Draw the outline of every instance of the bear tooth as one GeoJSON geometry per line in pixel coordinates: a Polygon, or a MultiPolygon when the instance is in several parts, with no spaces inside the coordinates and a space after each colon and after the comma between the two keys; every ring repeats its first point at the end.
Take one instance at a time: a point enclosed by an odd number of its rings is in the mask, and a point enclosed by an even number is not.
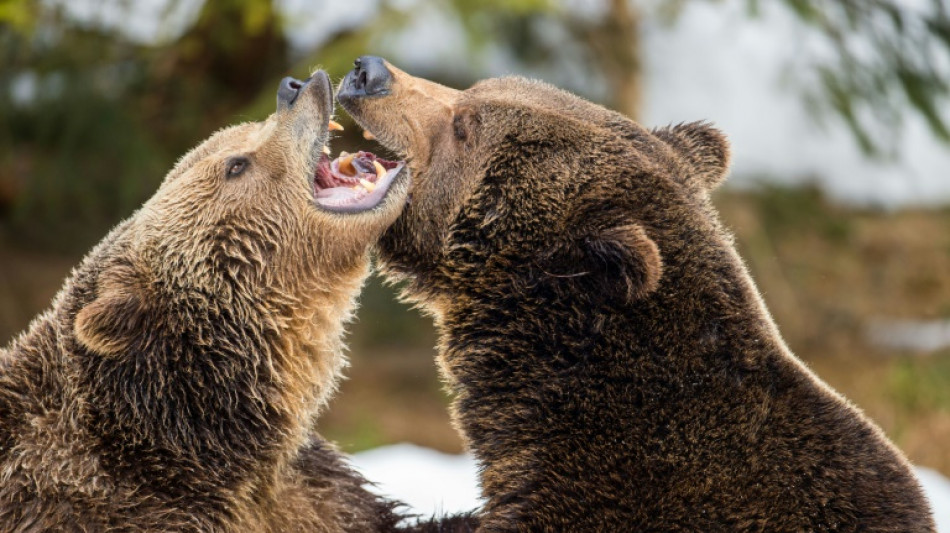
{"type": "Polygon", "coordinates": [[[375,184],[363,178],[359,178],[359,182],[368,192],[372,192],[376,188],[375,184]]]}
{"type": "Polygon", "coordinates": [[[342,159],[339,160],[338,167],[339,171],[345,175],[352,176],[356,174],[356,169],[353,167],[352,162],[356,154],[348,154],[343,157],[341,152],[342,159]]]}
{"type": "Polygon", "coordinates": [[[373,161],[374,166],[376,173],[378,179],[382,179],[386,174],[386,169],[377,161],[373,161]]]}
{"type": "Polygon", "coordinates": [[[325,154],[329,156],[331,154],[330,150],[328,146],[323,146],[322,151],[325,154]]]}
{"type": "Polygon", "coordinates": [[[363,138],[367,140],[374,140],[375,136],[370,132],[368,130],[364,130],[362,134],[363,138]]]}
{"type": "Polygon", "coordinates": [[[338,131],[336,130],[343,131],[344,129],[342,125],[341,125],[337,122],[333,120],[329,120],[328,126],[328,130],[331,131],[338,131]]]}

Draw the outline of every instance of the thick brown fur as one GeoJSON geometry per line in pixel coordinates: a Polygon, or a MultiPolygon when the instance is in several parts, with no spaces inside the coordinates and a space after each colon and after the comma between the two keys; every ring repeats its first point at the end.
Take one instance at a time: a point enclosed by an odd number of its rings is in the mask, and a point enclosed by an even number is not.
{"type": "Polygon", "coordinates": [[[384,270],[393,280],[407,280],[406,296],[434,315],[440,334],[439,363],[455,397],[453,417],[480,465],[484,506],[480,531],[754,531],[925,532],[935,530],[928,506],[907,461],[869,419],[807,369],[787,348],[709,201],[709,191],[726,176],[730,151],[723,135],[703,122],[648,131],[624,117],[542,83],[518,78],[489,79],[461,92],[410,76],[389,65],[392,81],[385,95],[340,99],[346,110],[386,146],[409,157],[413,177],[410,204],[378,244],[384,270]]]}
{"type": "MultiPolygon", "coordinates": [[[[264,122],[243,124],[220,131],[181,160],[156,193],[139,211],[112,231],[71,274],[49,310],[0,353],[0,530],[5,532],[74,531],[356,532],[396,530],[396,505],[367,492],[364,479],[349,467],[342,455],[312,431],[313,420],[335,387],[343,363],[341,334],[368,269],[367,247],[400,212],[406,197],[406,179],[394,184],[385,200],[372,211],[341,215],[316,208],[309,184],[320,148],[325,144],[333,93],[325,75],[315,75],[292,107],[280,110],[264,122]],[[247,157],[247,169],[237,177],[226,176],[236,157],[247,157]]],[[[417,526],[437,531],[438,522],[417,526]]]]}

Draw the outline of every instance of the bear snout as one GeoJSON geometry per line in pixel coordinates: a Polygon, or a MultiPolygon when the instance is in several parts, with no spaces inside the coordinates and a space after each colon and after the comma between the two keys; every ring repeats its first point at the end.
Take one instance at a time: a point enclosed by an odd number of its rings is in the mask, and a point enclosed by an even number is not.
{"type": "Polygon", "coordinates": [[[292,77],[286,77],[281,80],[277,93],[277,105],[278,109],[290,108],[296,100],[302,88],[306,82],[303,82],[292,77]]]}
{"type": "Polygon", "coordinates": [[[345,77],[338,96],[341,99],[352,99],[371,96],[382,96],[390,93],[393,77],[382,58],[375,56],[362,56],[354,61],[354,68],[345,77]]]}
{"type": "Polygon", "coordinates": [[[293,108],[300,96],[309,89],[315,91],[318,99],[322,99],[323,108],[328,115],[333,106],[333,89],[328,74],[322,70],[318,70],[310,77],[302,81],[292,77],[286,77],[281,80],[277,93],[277,112],[293,108]]]}

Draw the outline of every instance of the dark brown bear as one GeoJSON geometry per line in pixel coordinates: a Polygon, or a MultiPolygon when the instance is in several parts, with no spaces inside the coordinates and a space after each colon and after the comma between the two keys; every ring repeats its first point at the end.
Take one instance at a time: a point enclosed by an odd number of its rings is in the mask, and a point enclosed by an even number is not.
{"type": "Polygon", "coordinates": [[[413,179],[409,205],[378,245],[385,270],[393,280],[408,280],[406,294],[433,314],[441,335],[439,363],[455,395],[454,417],[482,468],[482,531],[616,531],[923,532],[935,529],[928,507],[907,461],[870,420],[808,370],[786,347],[708,197],[727,172],[730,149],[721,133],[701,122],[648,131],[626,118],[542,83],[518,78],[492,79],[461,92],[407,75],[376,57],[363,57],[342,83],[338,99],[360,124],[391,149],[408,157],[413,179]]]}
{"type": "MultiPolygon", "coordinates": [[[[408,181],[398,166],[374,179],[374,195],[362,190],[335,191],[321,150],[327,141],[333,94],[326,73],[318,72],[306,83],[286,78],[278,95],[278,112],[262,123],[247,123],[220,131],[181,160],[152,199],[105,238],[72,274],[50,308],[0,354],[0,532],[78,531],[354,532],[395,530],[398,519],[393,504],[371,494],[340,454],[312,431],[312,422],[334,387],[344,361],[340,335],[367,272],[367,247],[403,209],[408,181]]],[[[437,524],[418,526],[435,532],[437,524]]]]}

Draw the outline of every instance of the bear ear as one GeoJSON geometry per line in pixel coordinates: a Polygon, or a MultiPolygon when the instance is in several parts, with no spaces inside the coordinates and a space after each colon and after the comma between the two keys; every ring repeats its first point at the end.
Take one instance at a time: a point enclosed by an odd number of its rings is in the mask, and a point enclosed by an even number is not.
{"type": "Polygon", "coordinates": [[[572,285],[572,293],[588,294],[620,305],[632,303],[657,289],[662,273],[662,260],[656,243],[647,235],[642,226],[631,223],[603,228],[576,238],[548,256],[542,268],[545,274],[558,286],[572,285]]]}
{"type": "Polygon", "coordinates": [[[104,355],[114,355],[126,350],[139,337],[148,331],[148,299],[142,278],[133,271],[131,267],[122,266],[112,268],[100,274],[97,297],[78,312],[74,321],[74,332],[78,341],[89,350],[104,355]]]}
{"type": "Polygon", "coordinates": [[[689,175],[684,177],[686,181],[692,181],[706,191],[710,191],[717,187],[725,179],[730,163],[730,146],[724,134],[705,122],[692,122],[653,130],[653,134],[671,146],[687,163],[689,175]]]}

